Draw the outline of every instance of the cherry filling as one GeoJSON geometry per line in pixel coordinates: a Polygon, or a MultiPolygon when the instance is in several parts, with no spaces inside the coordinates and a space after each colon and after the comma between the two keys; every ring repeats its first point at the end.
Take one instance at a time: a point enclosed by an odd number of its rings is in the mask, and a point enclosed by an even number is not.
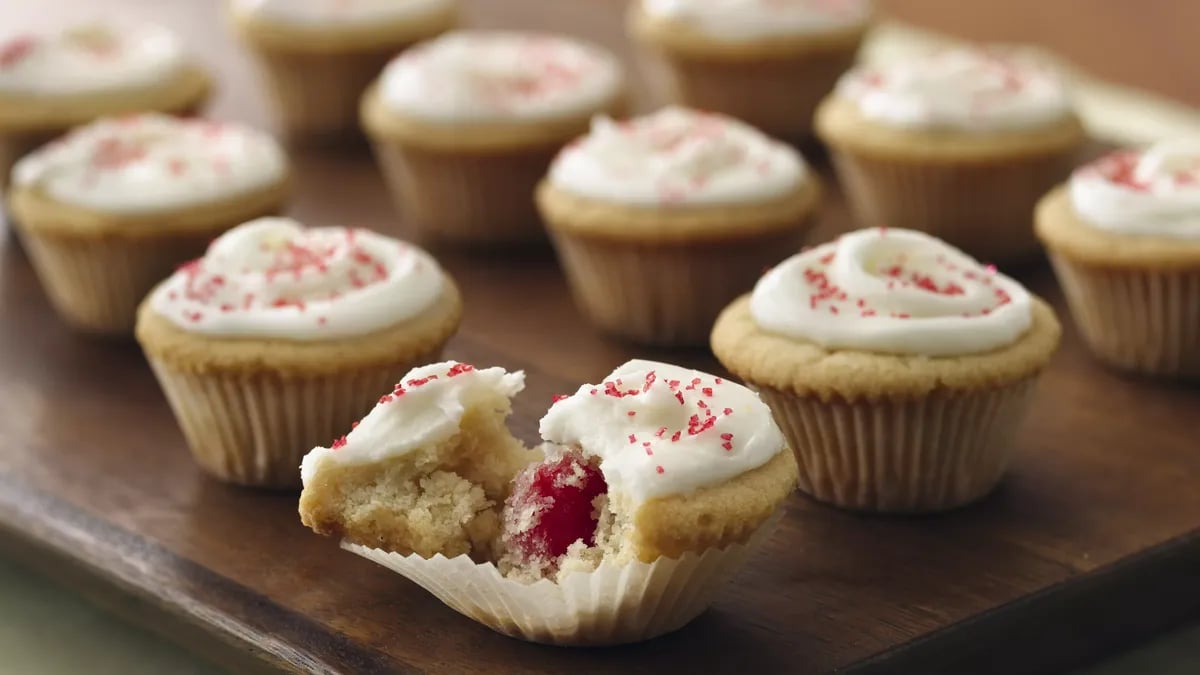
{"type": "Polygon", "coordinates": [[[514,479],[512,491],[505,504],[503,539],[509,550],[524,564],[540,568],[554,565],[573,543],[580,540],[587,546],[594,546],[597,517],[593,503],[596,497],[607,492],[607,485],[599,469],[588,461],[579,450],[566,450],[559,456],[526,468],[514,479]]]}

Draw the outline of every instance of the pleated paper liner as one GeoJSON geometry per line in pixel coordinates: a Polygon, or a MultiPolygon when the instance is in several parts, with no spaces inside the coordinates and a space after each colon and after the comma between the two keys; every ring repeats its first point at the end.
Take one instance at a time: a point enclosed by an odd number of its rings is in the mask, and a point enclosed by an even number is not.
{"type": "Polygon", "coordinates": [[[721,588],[768,537],[783,513],[779,511],[766,521],[745,543],[685,555],[677,559],[662,558],[650,564],[638,561],[622,564],[603,562],[594,571],[566,573],[558,583],[545,579],[528,584],[503,577],[493,563],[475,563],[468,556],[422,558],[346,543],[341,547],[377,563],[413,581],[453,609],[505,635],[533,642],[575,646],[623,644],[647,640],[680,629],[704,611],[721,588]]]}
{"type": "Polygon", "coordinates": [[[552,230],[552,237],[577,305],[595,326],[606,332],[640,343],[659,345],[705,345],[718,314],[730,302],[753,285],[767,267],[789,253],[800,249],[805,232],[798,230],[755,235],[739,240],[685,244],[645,244],[631,241],[621,242],[552,230]]]}
{"type": "Polygon", "coordinates": [[[1057,277],[1063,289],[1073,319],[1090,351],[1099,359],[1117,368],[1141,374],[1193,378],[1200,377],[1200,268],[1182,269],[1118,269],[1090,265],[1059,254],[1051,254],[1051,260],[1057,277]]]}
{"type": "Polygon", "coordinates": [[[888,513],[914,513],[944,511],[981,499],[996,486],[1007,468],[1015,448],[1013,440],[1032,399],[1037,375],[1004,386],[970,391],[947,391],[915,399],[843,401],[796,395],[766,387],[757,387],[795,452],[799,468],[800,489],[819,500],[846,509],[888,513]]]}
{"type": "Polygon", "coordinates": [[[1069,173],[1076,157],[1075,151],[985,163],[975,163],[906,161],[871,157],[833,147],[831,157],[856,222],[864,226],[884,226],[928,232],[980,260],[997,263],[1021,263],[1037,257],[1041,248],[1034,234],[1032,222],[1035,203],[1069,173]]]}
{"type": "Polygon", "coordinates": [[[176,368],[147,351],[147,358],[162,387],[194,457],[202,469],[222,481],[249,486],[285,489],[301,487],[299,467],[305,453],[345,433],[377,403],[379,392],[390,390],[412,367],[439,360],[441,345],[436,350],[403,363],[389,364],[325,375],[285,377],[268,373],[224,372],[213,368],[199,374],[176,368]]]}
{"type": "Polygon", "coordinates": [[[154,285],[170,275],[180,263],[202,254],[216,232],[133,238],[113,237],[74,237],[23,230],[22,237],[42,286],[59,315],[71,325],[82,331],[106,335],[132,335],[138,305],[154,285]]]}

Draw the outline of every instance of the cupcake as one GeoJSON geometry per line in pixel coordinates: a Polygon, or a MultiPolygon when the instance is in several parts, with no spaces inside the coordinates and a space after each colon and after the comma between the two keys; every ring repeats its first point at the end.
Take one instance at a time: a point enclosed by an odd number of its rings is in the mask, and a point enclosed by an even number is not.
{"type": "Polygon", "coordinates": [[[672,99],[687,106],[724,113],[742,120],[774,136],[796,141],[811,135],[813,114],[819,101],[832,90],[839,77],[851,67],[872,13],[870,0],[788,0],[639,0],[631,5],[630,23],[633,36],[666,65],[672,99]]]}
{"type": "Polygon", "coordinates": [[[1037,199],[1068,174],[1085,139],[1084,131],[1072,108],[1066,85],[1052,69],[1022,51],[989,47],[971,47],[945,50],[881,66],[860,66],[843,77],[834,93],[821,104],[816,117],[817,134],[831,147],[833,161],[855,217],[862,223],[925,231],[980,258],[1002,262],[1019,262],[1035,256],[1039,250],[1031,223],[1037,199]]]}
{"type": "Polygon", "coordinates": [[[0,43],[0,184],[6,183],[11,167],[23,155],[70,128],[106,116],[145,111],[177,113],[193,112],[201,107],[212,89],[208,74],[187,56],[177,37],[161,27],[144,24],[80,24],[56,35],[20,35],[0,43]]]}
{"type": "Polygon", "coordinates": [[[1119,150],[1077,170],[1066,184],[1050,192],[1037,207],[1036,231],[1047,249],[1076,324],[1087,346],[1099,359],[1118,368],[1143,374],[1200,378],[1200,142],[1179,140],[1159,143],[1146,150],[1119,150]]]}
{"type": "Polygon", "coordinates": [[[704,345],[717,313],[743,289],[750,286],[767,266],[799,248],[817,207],[820,191],[817,180],[796,151],[729,117],[674,107],[620,123],[603,116],[595,120],[591,132],[563,150],[538,188],[537,201],[580,309],[600,330],[638,342],[669,345],[704,345]]]}
{"type": "Polygon", "coordinates": [[[306,450],[338,433],[369,410],[384,390],[414,365],[434,360],[458,326],[462,306],[456,285],[427,253],[405,243],[364,230],[343,227],[305,228],[291,220],[263,217],[234,228],[214,241],[203,257],[182,267],[154,290],[139,308],[136,334],[200,467],[223,482],[289,489],[300,485],[299,463],[306,450]]]}
{"type": "Polygon", "coordinates": [[[414,43],[450,29],[457,22],[457,0],[231,0],[230,13],[236,33],[250,47],[266,80],[282,130],[292,139],[324,141],[359,137],[358,102],[363,92],[391,58],[414,43]]]}
{"type": "Polygon", "coordinates": [[[545,444],[529,452],[504,427],[513,396],[523,388],[523,374],[450,362],[419,368],[405,376],[358,425],[327,448],[318,446],[303,459],[302,521],[319,533],[341,538],[343,547],[408,577],[456,610],[500,632],[523,639],[558,644],[613,644],[643,640],[678,629],[704,610],[717,591],[768,534],[796,480],[795,463],[767,407],[748,389],[705,373],[656,362],[629,361],[596,385],[582,385],[574,395],[558,397],[539,425],[545,444]]]}
{"type": "Polygon", "coordinates": [[[712,331],[712,348],[720,362],[759,393],[771,408],[798,459],[801,489],[819,500],[847,509],[895,513],[936,512],[981,499],[1000,481],[1014,451],[1014,439],[1034,393],[1035,383],[1059,344],[1060,327],[1051,308],[1014,281],[931,236],[914,231],[867,228],[791,257],[764,275],[752,292],[725,309],[712,331]]]}
{"type": "Polygon", "coordinates": [[[423,238],[478,244],[527,241],[545,236],[530,196],[557,151],[569,140],[585,131],[592,115],[620,109],[623,98],[623,79],[615,57],[597,47],[565,38],[542,34],[474,31],[452,33],[415,47],[394,60],[365,95],[362,106],[363,123],[373,143],[387,181],[406,222],[423,238]]]}
{"type": "Polygon", "coordinates": [[[281,210],[287,194],[288,172],[285,155],[270,137],[239,125],[196,119],[183,119],[153,113],[97,120],[26,156],[15,166],[8,203],[45,291],[61,317],[80,331],[127,336],[133,328],[136,308],[147,292],[181,263],[202,253],[208,242],[227,229],[247,219],[281,210]]]}

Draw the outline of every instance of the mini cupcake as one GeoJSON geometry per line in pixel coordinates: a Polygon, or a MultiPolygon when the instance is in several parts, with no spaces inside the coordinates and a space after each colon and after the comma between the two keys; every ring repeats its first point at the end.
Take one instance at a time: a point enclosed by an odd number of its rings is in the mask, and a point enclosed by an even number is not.
{"type": "Polygon", "coordinates": [[[458,325],[462,306],[456,285],[427,253],[404,243],[364,230],[336,227],[306,229],[287,219],[262,218],[234,228],[214,241],[203,258],[187,264],[155,289],[139,309],[136,333],[200,467],[220,480],[251,486],[290,488],[300,485],[299,463],[306,450],[344,429],[370,409],[380,393],[414,365],[436,359],[458,325]]]}
{"type": "Polygon", "coordinates": [[[672,107],[644,117],[618,123],[602,116],[594,122],[591,132],[563,150],[537,191],[537,201],[558,252],[578,306],[597,327],[609,333],[643,343],[675,345],[705,344],[714,319],[723,307],[757,279],[765,267],[799,248],[818,205],[820,191],[817,180],[796,151],[729,117],[672,107]]]}
{"type": "Polygon", "coordinates": [[[673,100],[692,107],[724,113],[740,119],[774,136],[795,141],[811,135],[813,114],[820,100],[832,90],[837,80],[852,65],[871,16],[870,0],[829,2],[822,0],[641,0],[632,4],[630,23],[633,36],[666,64],[673,100]]]}
{"type": "Polygon", "coordinates": [[[542,34],[474,31],[452,33],[416,47],[394,60],[365,96],[362,107],[363,123],[372,140],[389,186],[406,221],[422,237],[476,244],[532,240],[545,236],[530,196],[558,149],[586,129],[592,115],[622,108],[623,79],[615,57],[597,47],[565,38],[542,34]]]}
{"type": "Polygon", "coordinates": [[[1068,174],[1085,139],[1084,131],[1072,108],[1066,85],[1052,69],[1023,52],[990,47],[949,49],[883,66],[861,66],[847,74],[817,112],[817,134],[831,147],[834,164],[856,218],[862,223],[926,231],[978,257],[1003,262],[1023,261],[1036,255],[1038,248],[1031,223],[1037,199],[1068,174]]]}
{"type": "Polygon", "coordinates": [[[521,639],[559,644],[613,644],[643,640],[678,629],[704,610],[720,587],[767,536],[796,480],[795,463],[766,406],[748,389],[707,374],[662,363],[631,360],[596,385],[582,385],[574,395],[558,397],[540,424],[546,445],[530,453],[503,427],[512,396],[523,388],[523,374],[451,362],[420,368],[408,374],[362,422],[328,448],[318,447],[304,458],[300,518],[317,532],[342,538],[342,546],[406,576],[458,611],[498,631],[521,639]]]}
{"type": "Polygon", "coordinates": [[[457,22],[457,0],[232,0],[229,10],[238,36],[250,47],[269,86],[281,128],[290,137],[297,140],[333,140],[360,137],[357,108],[362,93],[392,57],[413,44],[450,29],[457,22]]]}
{"type": "Polygon", "coordinates": [[[854,232],[790,258],[765,274],[751,294],[739,299],[723,312],[712,331],[712,349],[724,366],[759,392],[773,411],[798,458],[801,489],[821,501],[854,510],[903,513],[942,511],[980,499],[998,483],[1014,451],[1014,438],[1034,393],[1035,383],[1059,344],[1060,327],[1051,308],[1015,282],[934,238],[917,231],[870,229],[854,232]]]}
{"type": "Polygon", "coordinates": [[[13,163],[33,149],[73,127],[101,117],[144,111],[183,113],[198,110],[210,94],[211,82],[204,70],[188,57],[176,37],[161,27],[142,24],[114,25],[80,24],[56,35],[21,35],[0,43],[0,184],[6,183],[13,163]]]}
{"type": "Polygon", "coordinates": [[[227,229],[247,219],[279,211],[287,195],[288,173],[285,155],[270,137],[242,126],[197,119],[179,119],[156,113],[98,120],[26,156],[14,167],[9,203],[44,289],[61,317],[80,330],[104,334],[129,334],[133,328],[136,308],[146,293],[181,263],[202,253],[208,242],[227,229]]]}
{"type": "Polygon", "coordinates": [[[1087,346],[1099,359],[1121,369],[1144,374],[1200,378],[1200,142],[1171,140],[1144,150],[1120,150],[1077,170],[1067,184],[1049,193],[1037,207],[1036,231],[1048,250],[1074,319],[1087,346]]]}

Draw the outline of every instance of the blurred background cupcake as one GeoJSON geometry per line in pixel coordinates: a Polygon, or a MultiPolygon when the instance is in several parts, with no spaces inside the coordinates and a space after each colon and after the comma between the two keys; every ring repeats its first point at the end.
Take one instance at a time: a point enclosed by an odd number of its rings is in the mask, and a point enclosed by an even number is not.
{"type": "Polygon", "coordinates": [[[870,20],[873,5],[867,0],[794,0],[788,3],[769,0],[638,0],[631,5],[629,21],[633,37],[666,65],[671,98],[677,103],[734,116],[771,135],[792,141],[802,140],[811,134],[813,113],[820,100],[832,90],[839,76],[851,67],[870,20]]]}
{"type": "Polygon", "coordinates": [[[362,92],[393,56],[414,43],[450,29],[457,21],[457,0],[231,0],[230,11],[235,30],[257,58],[275,105],[275,111],[282,131],[293,140],[327,141],[359,136],[357,105],[362,92]]]}

